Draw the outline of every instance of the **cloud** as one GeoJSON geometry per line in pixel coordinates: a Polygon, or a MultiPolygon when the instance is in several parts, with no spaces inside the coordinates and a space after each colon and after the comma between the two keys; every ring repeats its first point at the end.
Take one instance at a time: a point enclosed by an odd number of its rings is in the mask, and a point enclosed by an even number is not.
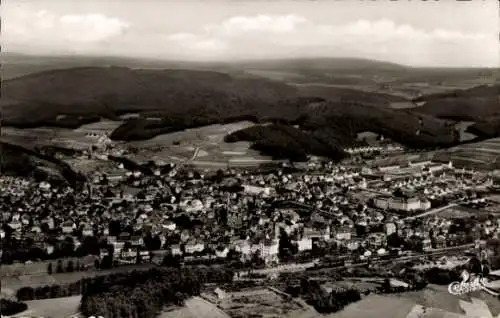
{"type": "Polygon", "coordinates": [[[58,14],[49,10],[34,11],[27,7],[10,7],[2,13],[4,25],[2,32],[3,47],[7,50],[39,53],[68,52],[77,53],[126,55],[180,59],[213,59],[303,57],[328,57],[347,56],[377,59],[418,66],[485,66],[498,65],[499,52],[497,32],[493,30],[489,33],[467,32],[450,29],[422,29],[409,24],[399,24],[389,19],[370,20],[366,19],[353,20],[347,23],[338,23],[334,20],[326,23],[320,23],[297,14],[234,16],[192,29],[187,21],[184,29],[179,25],[176,33],[159,23],[153,28],[151,22],[144,19],[133,24],[123,19],[98,13],[88,14],[58,14]]]}
{"type": "Polygon", "coordinates": [[[86,14],[79,14],[59,15],[48,10],[32,11],[21,8],[14,7],[7,12],[4,11],[3,18],[4,25],[2,29],[2,33],[5,49],[20,47],[27,49],[57,51],[72,51],[97,49],[99,44],[113,39],[124,34],[130,26],[130,24],[117,18],[111,17],[96,13],[86,14]]]}
{"type": "Polygon", "coordinates": [[[225,42],[221,40],[207,36],[200,36],[190,33],[176,33],[166,37],[169,42],[171,51],[177,49],[177,50],[191,55],[202,54],[213,54],[222,53],[228,48],[225,42]]]}
{"type": "Polygon", "coordinates": [[[241,33],[250,32],[260,32],[278,34],[288,33],[298,29],[303,24],[307,22],[306,18],[294,15],[276,15],[272,16],[268,15],[259,15],[250,17],[242,16],[237,16],[228,19],[219,24],[206,26],[204,31],[227,35],[241,35],[241,33]]]}
{"type": "MultiPolygon", "coordinates": [[[[470,65],[479,66],[496,64],[498,57],[498,41],[494,30],[490,33],[472,33],[441,29],[427,30],[416,28],[408,24],[397,24],[390,19],[370,20],[358,20],[343,24],[318,24],[301,16],[289,14],[290,15],[264,15],[231,17],[216,24],[210,24],[190,36],[186,41],[199,43],[209,39],[213,45],[206,47],[214,52],[215,45],[219,48],[218,52],[232,57],[293,56],[350,56],[379,59],[414,65],[442,65],[447,66],[460,65],[470,65]]],[[[201,58],[203,53],[200,45],[198,52],[191,52],[201,58]]],[[[172,35],[173,39],[182,34],[172,35]]]]}

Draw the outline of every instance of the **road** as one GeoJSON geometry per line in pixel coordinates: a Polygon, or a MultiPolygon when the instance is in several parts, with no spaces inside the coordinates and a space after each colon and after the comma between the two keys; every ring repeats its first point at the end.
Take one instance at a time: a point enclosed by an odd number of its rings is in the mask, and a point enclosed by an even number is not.
{"type": "Polygon", "coordinates": [[[451,207],[457,206],[461,203],[458,202],[455,202],[439,208],[433,209],[418,215],[407,217],[403,219],[404,221],[418,218],[425,217],[430,215],[435,214],[442,211],[447,209],[451,207]]]}
{"type": "Polygon", "coordinates": [[[196,147],[193,155],[189,160],[190,161],[192,161],[196,159],[199,153],[200,149],[200,147],[196,147]]]}

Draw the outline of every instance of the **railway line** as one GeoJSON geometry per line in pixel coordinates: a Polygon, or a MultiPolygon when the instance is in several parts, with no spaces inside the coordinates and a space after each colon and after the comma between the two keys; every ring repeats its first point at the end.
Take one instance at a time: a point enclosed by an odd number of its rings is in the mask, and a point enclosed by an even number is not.
{"type": "Polygon", "coordinates": [[[436,257],[443,256],[455,252],[462,252],[474,247],[473,243],[452,247],[450,247],[412,255],[388,257],[377,257],[364,261],[357,260],[352,257],[345,257],[339,260],[330,262],[329,261],[325,261],[291,264],[283,264],[273,267],[254,270],[250,269],[242,270],[238,272],[237,277],[241,278],[246,276],[250,273],[260,275],[264,274],[265,275],[286,272],[295,272],[319,269],[327,269],[338,270],[346,268],[350,268],[361,267],[369,265],[375,265],[404,262],[421,259],[424,257],[436,257]]]}

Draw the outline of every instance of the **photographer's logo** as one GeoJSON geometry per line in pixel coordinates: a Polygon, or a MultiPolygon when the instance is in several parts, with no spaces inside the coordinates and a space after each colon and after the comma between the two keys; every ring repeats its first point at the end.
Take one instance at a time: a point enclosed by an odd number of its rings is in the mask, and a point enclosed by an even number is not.
{"type": "Polygon", "coordinates": [[[494,291],[488,287],[489,282],[487,278],[482,276],[482,275],[470,273],[466,270],[464,270],[461,275],[462,281],[458,282],[454,282],[449,285],[448,288],[449,293],[455,295],[461,295],[473,292],[474,291],[483,290],[490,294],[499,297],[500,293],[494,291]]]}

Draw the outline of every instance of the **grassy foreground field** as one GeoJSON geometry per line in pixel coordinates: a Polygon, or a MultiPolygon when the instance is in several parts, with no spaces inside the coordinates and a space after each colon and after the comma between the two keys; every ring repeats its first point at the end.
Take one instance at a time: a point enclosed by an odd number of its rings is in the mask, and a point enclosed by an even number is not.
{"type": "Polygon", "coordinates": [[[185,306],[171,311],[166,311],[161,314],[158,318],[196,318],[200,317],[207,318],[230,318],[230,316],[220,309],[215,305],[199,297],[194,297],[185,301],[185,306]]]}
{"type": "Polygon", "coordinates": [[[71,296],[73,297],[68,297],[53,299],[39,300],[29,301],[25,303],[28,305],[28,310],[19,314],[12,316],[13,318],[30,317],[58,318],[67,318],[72,317],[79,312],[79,308],[81,296],[71,296]]]}
{"type": "Polygon", "coordinates": [[[151,264],[142,264],[138,265],[134,265],[119,267],[107,270],[90,271],[67,273],[62,273],[49,275],[45,274],[31,275],[26,275],[15,277],[1,277],[2,289],[8,289],[15,291],[23,287],[36,287],[55,284],[67,284],[75,282],[81,279],[110,274],[127,272],[134,270],[146,270],[155,266],[151,264]]]}

